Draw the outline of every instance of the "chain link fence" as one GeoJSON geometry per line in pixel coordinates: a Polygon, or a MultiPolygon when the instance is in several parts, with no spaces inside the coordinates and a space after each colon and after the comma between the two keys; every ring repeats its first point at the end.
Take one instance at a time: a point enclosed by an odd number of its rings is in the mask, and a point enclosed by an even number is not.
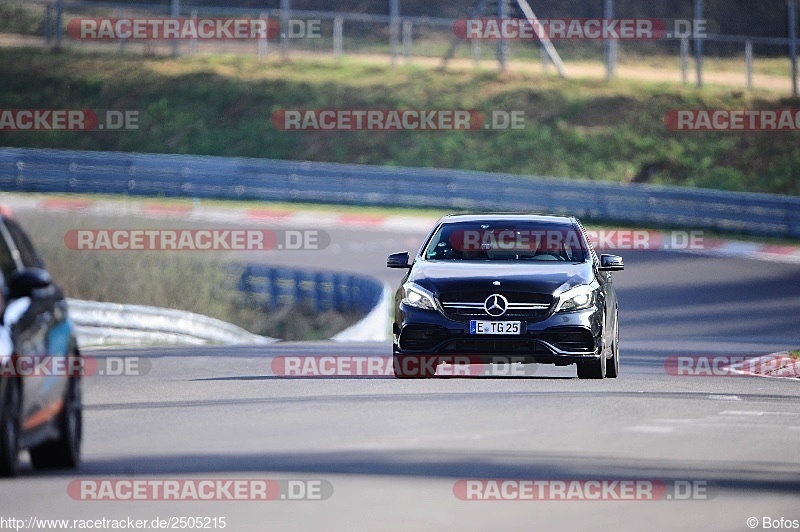
{"type": "MultiPolygon", "coordinates": [[[[335,3],[312,0],[239,1],[233,4],[203,0],[171,0],[160,3],[134,2],[115,3],[78,0],[4,2],[0,32],[18,36],[18,44],[34,44],[33,35],[41,38],[35,43],[52,48],[63,47],[76,50],[133,52],[146,55],[227,53],[287,58],[297,55],[344,57],[349,54],[376,55],[391,59],[393,64],[418,61],[440,61],[456,43],[454,60],[488,66],[499,60],[502,69],[511,61],[540,64],[543,71],[553,71],[553,62],[538,39],[501,40],[457,39],[454,29],[455,22],[474,16],[526,17],[524,2],[513,0],[452,1],[441,4],[411,0],[358,1],[346,0],[335,3]],[[69,22],[87,18],[127,19],[129,18],[242,18],[267,20],[280,30],[266,38],[152,40],[122,39],[84,40],[70,35],[69,22]]],[[[602,63],[608,78],[615,76],[620,60],[679,71],[681,82],[702,85],[707,66],[704,57],[732,62],[724,67],[739,70],[743,87],[756,87],[759,73],[792,79],[792,89],[797,96],[797,0],[773,1],[761,4],[712,0],[687,0],[650,4],[633,0],[598,0],[594,2],[531,0],[529,4],[539,19],[585,20],[590,19],[636,19],[644,17],[663,21],[669,29],[678,21],[692,25],[702,21],[701,29],[663,39],[558,39],[553,44],[559,55],[581,73],[575,63],[602,63]],[[787,59],[760,65],[757,59],[787,59]]]]}

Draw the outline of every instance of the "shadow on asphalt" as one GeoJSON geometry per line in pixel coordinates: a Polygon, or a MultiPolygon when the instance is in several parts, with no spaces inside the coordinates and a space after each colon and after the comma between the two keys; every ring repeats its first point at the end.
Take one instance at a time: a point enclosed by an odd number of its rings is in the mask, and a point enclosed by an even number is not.
{"type": "MultiPolygon", "coordinates": [[[[150,475],[257,474],[263,476],[267,473],[276,474],[384,476],[468,479],[619,480],[650,480],[664,482],[703,480],[709,487],[709,495],[713,497],[717,489],[787,493],[800,493],[800,472],[783,470],[766,464],[725,461],[710,463],[706,461],[681,461],[665,459],[629,460],[599,456],[582,456],[563,453],[525,453],[494,450],[482,453],[453,450],[424,450],[387,449],[387,450],[275,453],[185,454],[181,455],[145,455],[120,458],[88,458],[78,471],[63,472],[56,475],[73,478],[112,475],[150,475]]],[[[53,476],[26,470],[25,476],[53,476]]]]}

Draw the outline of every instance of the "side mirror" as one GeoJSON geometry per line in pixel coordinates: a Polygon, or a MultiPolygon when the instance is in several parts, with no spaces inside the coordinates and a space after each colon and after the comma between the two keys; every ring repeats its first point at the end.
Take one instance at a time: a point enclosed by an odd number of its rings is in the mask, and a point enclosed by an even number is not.
{"type": "Polygon", "coordinates": [[[50,275],[46,270],[39,268],[26,268],[12,275],[8,284],[9,292],[9,298],[14,299],[22,297],[30,296],[34,290],[46,288],[52,285],[52,279],[50,275]]]}
{"type": "Polygon", "coordinates": [[[403,268],[407,269],[411,267],[409,263],[409,252],[402,252],[400,253],[394,253],[388,256],[386,265],[390,268],[403,268]]]}
{"type": "Polygon", "coordinates": [[[600,264],[599,271],[619,271],[624,270],[624,262],[621,256],[614,255],[610,255],[604,254],[600,256],[600,264]]]}

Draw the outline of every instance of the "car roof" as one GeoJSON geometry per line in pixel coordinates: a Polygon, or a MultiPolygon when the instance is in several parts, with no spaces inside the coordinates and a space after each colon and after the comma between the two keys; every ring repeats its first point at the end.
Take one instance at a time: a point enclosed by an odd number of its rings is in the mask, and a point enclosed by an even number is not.
{"type": "Polygon", "coordinates": [[[576,221],[574,217],[556,215],[549,215],[522,213],[477,213],[471,214],[453,214],[443,217],[439,223],[474,222],[497,221],[541,222],[555,224],[572,225],[576,221]]]}

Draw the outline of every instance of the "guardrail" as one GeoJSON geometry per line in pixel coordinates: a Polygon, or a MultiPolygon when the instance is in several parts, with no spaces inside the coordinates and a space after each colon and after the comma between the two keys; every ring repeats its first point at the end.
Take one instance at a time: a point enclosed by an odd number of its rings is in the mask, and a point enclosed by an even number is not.
{"type": "Polygon", "coordinates": [[[345,273],[321,271],[312,271],[273,266],[252,264],[246,266],[237,283],[237,288],[245,299],[245,304],[252,306],[263,312],[270,312],[284,306],[297,306],[311,308],[318,312],[334,309],[346,313],[358,313],[364,316],[361,320],[330,338],[336,341],[385,341],[389,333],[389,317],[391,309],[391,291],[389,287],[377,280],[367,276],[345,273]]]}
{"type": "MultiPolygon", "coordinates": [[[[261,265],[246,265],[235,286],[244,299],[244,303],[266,313],[287,306],[306,306],[318,312],[334,309],[339,311],[360,313],[364,317],[355,324],[334,336],[332,340],[349,341],[384,340],[388,333],[388,324],[390,291],[382,282],[368,277],[348,273],[319,272],[261,265]]],[[[145,306],[68,299],[71,318],[77,329],[79,346],[133,345],[265,344],[278,340],[258,335],[223,321],[190,312],[145,306]]]]}
{"type": "Polygon", "coordinates": [[[223,321],[190,312],[137,305],[128,305],[68,299],[69,316],[76,327],[79,347],[115,345],[201,345],[213,343],[218,344],[265,344],[277,341],[276,339],[255,335],[241,328],[223,321]]]}
{"type": "Polygon", "coordinates": [[[0,152],[0,190],[24,192],[125,194],[129,195],[307,202],[476,210],[541,212],[570,214],[594,220],[711,230],[800,239],[800,198],[770,194],[743,193],[676,187],[574,180],[454,170],[443,170],[221,157],[2,148],[0,152]]]}
{"type": "Polygon", "coordinates": [[[322,271],[312,271],[264,265],[247,265],[237,284],[237,289],[246,299],[246,303],[264,311],[270,311],[280,307],[291,306],[306,306],[318,312],[334,309],[341,312],[357,312],[366,315],[380,302],[383,289],[383,284],[372,278],[360,275],[322,271]]]}

